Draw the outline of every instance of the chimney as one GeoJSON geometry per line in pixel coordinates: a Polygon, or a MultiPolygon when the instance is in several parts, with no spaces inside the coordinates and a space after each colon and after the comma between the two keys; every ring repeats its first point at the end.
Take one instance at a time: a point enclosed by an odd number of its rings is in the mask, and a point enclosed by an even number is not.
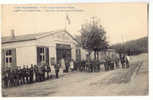
{"type": "Polygon", "coordinates": [[[11,37],[14,38],[15,38],[15,30],[13,28],[11,31],[11,37]]]}

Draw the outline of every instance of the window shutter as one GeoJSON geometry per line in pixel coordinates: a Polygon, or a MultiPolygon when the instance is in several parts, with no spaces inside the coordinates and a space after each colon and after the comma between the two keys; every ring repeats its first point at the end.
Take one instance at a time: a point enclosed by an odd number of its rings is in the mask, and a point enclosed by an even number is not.
{"type": "Polygon", "coordinates": [[[5,67],[5,51],[6,50],[2,49],[2,53],[1,57],[2,55],[2,60],[1,61],[2,67],[5,67]]]}
{"type": "Polygon", "coordinates": [[[46,48],[46,62],[49,66],[49,48],[46,48]]]}
{"type": "Polygon", "coordinates": [[[12,53],[12,66],[15,67],[16,65],[16,49],[11,49],[12,53]]]}
{"type": "Polygon", "coordinates": [[[40,49],[41,48],[37,47],[37,65],[40,64],[40,49]]]}

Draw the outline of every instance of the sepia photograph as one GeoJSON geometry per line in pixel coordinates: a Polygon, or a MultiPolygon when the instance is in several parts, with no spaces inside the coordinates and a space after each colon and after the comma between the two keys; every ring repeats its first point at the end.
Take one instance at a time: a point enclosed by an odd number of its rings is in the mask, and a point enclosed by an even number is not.
{"type": "Polygon", "coordinates": [[[146,2],[129,2],[119,3],[85,3],[51,4],[0,4],[2,17],[1,48],[1,91],[2,97],[42,97],[77,96],[149,96],[149,82],[148,59],[148,18],[149,4],[146,2]]]}

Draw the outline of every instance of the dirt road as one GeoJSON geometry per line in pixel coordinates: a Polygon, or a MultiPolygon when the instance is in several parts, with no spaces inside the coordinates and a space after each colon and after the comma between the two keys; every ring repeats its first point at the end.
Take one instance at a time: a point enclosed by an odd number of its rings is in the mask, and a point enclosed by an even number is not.
{"type": "MultiPolygon", "coordinates": [[[[144,62],[143,64],[137,73],[136,73],[135,69],[132,74],[129,74],[130,69],[117,69],[112,71],[106,72],[101,71],[101,72],[90,73],[84,72],[75,72],[66,74],[62,80],[62,78],[51,80],[46,81],[44,82],[27,85],[5,89],[1,90],[4,96],[15,97],[24,97],[43,96],[100,96],[127,95],[147,95],[148,93],[148,69],[147,56],[148,55],[144,54],[143,55],[139,55],[137,58],[143,57],[139,60],[144,62]]],[[[140,59],[135,60],[136,58],[132,57],[132,63],[136,62],[140,59]]]]}

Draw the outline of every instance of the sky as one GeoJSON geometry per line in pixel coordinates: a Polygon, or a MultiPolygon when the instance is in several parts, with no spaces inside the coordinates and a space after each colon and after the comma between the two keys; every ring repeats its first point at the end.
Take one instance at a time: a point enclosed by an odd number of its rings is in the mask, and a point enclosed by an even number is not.
{"type": "Polygon", "coordinates": [[[139,3],[89,3],[67,4],[20,4],[2,5],[2,36],[7,36],[11,35],[11,30],[14,29],[15,31],[15,35],[31,34],[36,33],[53,31],[65,29],[71,33],[73,35],[80,35],[79,29],[80,30],[81,29],[81,25],[85,23],[91,19],[92,17],[96,17],[101,25],[103,26],[107,34],[107,40],[111,44],[121,43],[126,41],[133,40],[143,37],[148,35],[147,7],[147,3],[141,3],[143,2],[139,3]],[[67,23],[66,16],[68,15],[70,22],[70,24],[67,23]]]}

